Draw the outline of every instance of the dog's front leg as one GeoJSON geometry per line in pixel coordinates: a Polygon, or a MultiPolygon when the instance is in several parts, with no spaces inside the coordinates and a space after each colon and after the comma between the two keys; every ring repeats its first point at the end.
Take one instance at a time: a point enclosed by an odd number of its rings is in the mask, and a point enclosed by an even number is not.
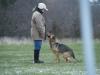
{"type": "Polygon", "coordinates": [[[59,63],[60,62],[59,53],[54,54],[56,55],[56,63],[59,63]]]}

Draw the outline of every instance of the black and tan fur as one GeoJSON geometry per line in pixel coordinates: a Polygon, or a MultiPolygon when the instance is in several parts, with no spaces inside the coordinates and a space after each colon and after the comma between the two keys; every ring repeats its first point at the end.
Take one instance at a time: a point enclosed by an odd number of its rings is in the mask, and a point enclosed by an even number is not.
{"type": "Polygon", "coordinates": [[[63,44],[58,43],[56,40],[55,34],[54,36],[52,33],[48,33],[48,38],[50,46],[50,47],[52,51],[56,57],[56,61],[57,63],[60,62],[60,55],[62,54],[64,59],[65,59],[66,62],[73,62],[75,60],[76,62],[76,60],[73,50],[67,46],[63,44]]]}

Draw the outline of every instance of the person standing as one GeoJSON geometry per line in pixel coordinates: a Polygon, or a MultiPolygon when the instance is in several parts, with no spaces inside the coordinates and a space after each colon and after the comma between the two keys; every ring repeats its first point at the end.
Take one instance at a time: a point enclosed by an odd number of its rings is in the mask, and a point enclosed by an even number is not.
{"type": "Polygon", "coordinates": [[[45,38],[46,36],[45,32],[46,33],[45,29],[46,31],[45,27],[46,23],[45,25],[45,19],[43,15],[43,14],[45,11],[49,11],[48,10],[45,3],[38,3],[38,5],[34,10],[33,15],[32,13],[31,27],[31,37],[33,41],[34,47],[34,58],[33,63],[44,63],[44,62],[39,60],[40,50],[41,50],[42,42],[45,38]]]}

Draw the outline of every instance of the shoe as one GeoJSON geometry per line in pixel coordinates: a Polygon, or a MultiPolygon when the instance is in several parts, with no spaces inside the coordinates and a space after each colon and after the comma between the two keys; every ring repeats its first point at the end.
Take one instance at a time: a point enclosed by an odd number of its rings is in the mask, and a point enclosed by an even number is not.
{"type": "Polygon", "coordinates": [[[32,62],[33,64],[38,63],[44,63],[44,61],[39,61],[41,60],[37,61],[34,61],[32,62]]]}
{"type": "Polygon", "coordinates": [[[39,61],[35,61],[35,63],[44,63],[44,61],[43,61],[37,60],[39,61]]]}

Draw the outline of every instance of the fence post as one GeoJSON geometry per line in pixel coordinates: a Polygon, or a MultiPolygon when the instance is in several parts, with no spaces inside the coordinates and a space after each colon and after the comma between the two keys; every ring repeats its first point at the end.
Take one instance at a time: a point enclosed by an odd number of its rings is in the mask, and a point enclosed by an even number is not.
{"type": "Polygon", "coordinates": [[[96,75],[95,61],[94,56],[94,52],[93,37],[93,33],[92,22],[91,9],[90,5],[89,0],[80,0],[80,13],[81,27],[81,31],[83,43],[84,54],[86,70],[86,74],[89,75],[96,75]]]}

